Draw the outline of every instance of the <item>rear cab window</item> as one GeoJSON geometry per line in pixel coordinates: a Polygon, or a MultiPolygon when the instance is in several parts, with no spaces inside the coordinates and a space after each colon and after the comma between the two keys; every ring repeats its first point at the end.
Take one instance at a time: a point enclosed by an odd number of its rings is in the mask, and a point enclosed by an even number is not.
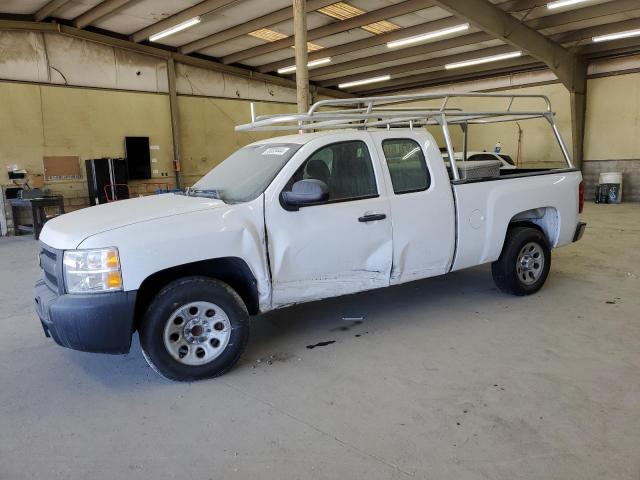
{"type": "Polygon", "coordinates": [[[391,178],[393,189],[395,194],[403,194],[427,190],[431,183],[431,179],[422,148],[415,140],[407,138],[400,138],[396,139],[386,139],[382,141],[382,148],[391,178]]]}

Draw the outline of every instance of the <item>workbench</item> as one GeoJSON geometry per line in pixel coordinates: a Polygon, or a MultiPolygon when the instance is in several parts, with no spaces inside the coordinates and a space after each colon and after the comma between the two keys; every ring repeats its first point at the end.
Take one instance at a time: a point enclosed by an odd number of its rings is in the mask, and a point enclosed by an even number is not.
{"type": "Polygon", "coordinates": [[[21,232],[28,232],[32,233],[37,240],[44,225],[48,219],[45,208],[58,207],[58,214],[64,214],[64,204],[62,196],[52,196],[50,197],[45,197],[29,199],[8,199],[11,206],[15,232],[16,236],[21,232]],[[30,209],[32,222],[31,224],[20,224],[19,209],[30,209]]]}

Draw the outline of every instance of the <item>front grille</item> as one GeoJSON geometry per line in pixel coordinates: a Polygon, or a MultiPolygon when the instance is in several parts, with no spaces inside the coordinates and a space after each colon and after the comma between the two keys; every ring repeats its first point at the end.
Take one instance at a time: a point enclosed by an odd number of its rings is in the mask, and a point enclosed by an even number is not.
{"type": "Polygon", "coordinates": [[[60,284],[62,284],[61,279],[62,273],[61,262],[62,258],[61,257],[62,251],[54,249],[46,245],[41,243],[41,248],[39,256],[40,260],[40,265],[43,271],[43,278],[46,284],[54,291],[59,293],[60,284]]]}

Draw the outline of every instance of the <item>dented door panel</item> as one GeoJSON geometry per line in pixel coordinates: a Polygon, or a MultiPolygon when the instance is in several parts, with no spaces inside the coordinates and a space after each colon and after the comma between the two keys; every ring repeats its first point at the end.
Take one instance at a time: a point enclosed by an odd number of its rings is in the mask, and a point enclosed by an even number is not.
{"type": "Polygon", "coordinates": [[[391,216],[385,192],[381,168],[374,145],[366,131],[331,135],[330,139],[320,138],[310,142],[300,149],[270,187],[265,198],[265,217],[272,282],[272,304],[274,308],[290,304],[337,296],[380,287],[388,286],[392,260],[391,216]],[[356,140],[365,142],[371,158],[376,179],[378,195],[368,198],[302,207],[297,211],[286,211],[280,203],[280,193],[297,169],[317,150],[328,144],[356,140]],[[371,214],[385,215],[382,220],[363,222],[358,219],[371,214]]]}

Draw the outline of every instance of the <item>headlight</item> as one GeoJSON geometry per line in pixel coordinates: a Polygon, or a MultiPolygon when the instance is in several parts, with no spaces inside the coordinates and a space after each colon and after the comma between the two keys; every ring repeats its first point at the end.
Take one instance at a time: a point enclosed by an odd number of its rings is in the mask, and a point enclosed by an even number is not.
{"type": "Polygon", "coordinates": [[[102,249],[80,250],[69,250],[64,252],[63,262],[65,282],[68,293],[89,293],[119,291],[123,288],[119,257],[117,248],[111,247],[102,249]]]}

